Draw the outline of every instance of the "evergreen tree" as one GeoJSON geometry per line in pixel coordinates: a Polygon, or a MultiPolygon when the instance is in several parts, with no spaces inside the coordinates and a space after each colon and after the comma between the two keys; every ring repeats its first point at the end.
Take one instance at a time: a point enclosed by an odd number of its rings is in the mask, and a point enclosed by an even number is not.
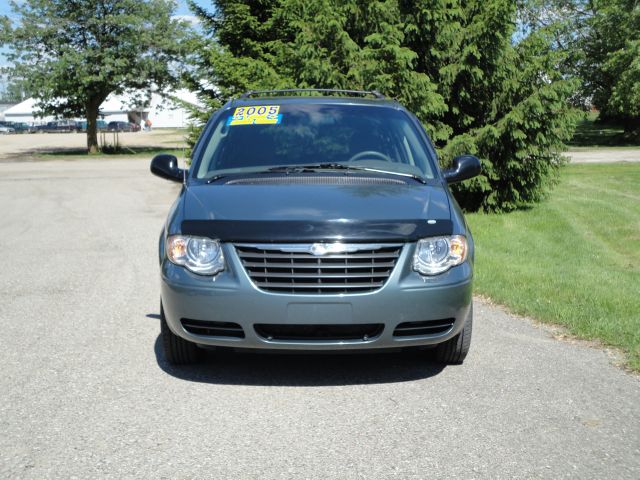
{"type": "Polygon", "coordinates": [[[337,88],[375,90],[396,98],[417,115],[436,143],[445,164],[460,153],[477,153],[483,164],[483,174],[457,189],[458,198],[468,209],[509,210],[540,199],[562,163],[563,142],[570,139],[576,117],[567,100],[576,88],[575,82],[560,75],[558,66],[564,59],[560,51],[549,48],[553,39],[542,29],[514,46],[512,39],[515,27],[516,7],[512,0],[321,0],[310,2],[303,0],[218,0],[213,2],[212,13],[190,4],[203,23],[207,36],[198,49],[197,69],[190,81],[195,85],[205,77],[212,83],[198,86],[213,108],[219,107],[223,101],[246,90],[295,87],[337,88]]]}

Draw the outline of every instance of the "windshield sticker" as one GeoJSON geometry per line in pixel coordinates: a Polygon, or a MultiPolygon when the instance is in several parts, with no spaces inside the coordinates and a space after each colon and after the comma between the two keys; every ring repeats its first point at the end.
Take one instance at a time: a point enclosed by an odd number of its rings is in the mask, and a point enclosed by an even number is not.
{"type": "Polygon", "coordinates": [[[242,125],[273,124],[280,124],[282,119],[282,114],[279,114],[279,106],[253,106],[249,107],[237,107],[232,117],[229,117],[226,124],[227,126],[242,125]]]}

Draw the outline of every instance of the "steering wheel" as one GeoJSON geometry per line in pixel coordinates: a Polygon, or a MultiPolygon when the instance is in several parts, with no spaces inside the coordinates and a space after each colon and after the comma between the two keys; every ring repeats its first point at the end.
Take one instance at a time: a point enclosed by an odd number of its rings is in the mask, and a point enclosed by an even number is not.
{"type": "Polygon", "coordinates": [[[383,153],[376,151],[371,150],[367,151],[362,151],[356,154],[349,158],[348,162],[354,162],[363,158],[371,159],[373,157],[380,159],[384,161],[391,162],[391,160],[388,156],[383,153]]]}

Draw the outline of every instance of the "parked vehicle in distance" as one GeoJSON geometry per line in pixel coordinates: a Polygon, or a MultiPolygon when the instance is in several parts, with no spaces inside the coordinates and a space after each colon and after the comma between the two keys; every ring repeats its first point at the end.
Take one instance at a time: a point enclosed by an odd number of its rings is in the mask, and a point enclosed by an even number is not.
{"type": "Polygon", "coordinates": [[[37,132],[35,127],[24,122],[11,122],[10,126],[14,129],[16,133],[33,133],[37,132]]]}
{"type": "MultiPolygon", "coordinates": [[[[97,120],[96,123],[96,127],[98,132],[102,131],[106,131],[108,126],[107,122],[103,120],[97,120]]],[[[80,121],[76,122],[77,126],[77,131],[80,132],[86,132],[87,130],[87,120],[82,120],[84,121],[80,121]]]]}
{"type": "Polygon", "coordinates": [[[120,121],[110,121],[107,126],[108,131],[129,132],[134,132],[140,130],[140,125],[128,122],[120,121]]]}
{"type": "Polygon", "coordinates": [[[12,127],[2,124],[0,124],[0,134],[8,134],[15,133],[15,129],[12,127]]]}
{"type": "Polygon", "coordinates": [[[77,129],[77,122],[73,120],[57,120],[55,121],[51,121],[43,125],[36,127],[36,132],[49,133],[62,133],[75,132],[77,129]]]}
{"type": "Polygon", "coordinates": [[[229,347],[256,349],[334,351],[410,348],[431,349],[432,358],[441,363],[463,363],[470,346],[473,319],[472,294],[474,247],[472,236],[448,185],[479,175],[481,162],[471,154],[454,158],[452,167],[441,171],[435,149],[418,119],[397,102],[374,92],[312,90],[326,96],[295,96],[310,90],[250,92],[224,105],[209,121],[195,146],[189,170],[180,169],[175,155],[158,155],[151,161],[151,173],[184,184],[163,226],[159,241],[161,284],[161,336],[165,357],[172,365],[198,361],[202,348],[229,347]]]}

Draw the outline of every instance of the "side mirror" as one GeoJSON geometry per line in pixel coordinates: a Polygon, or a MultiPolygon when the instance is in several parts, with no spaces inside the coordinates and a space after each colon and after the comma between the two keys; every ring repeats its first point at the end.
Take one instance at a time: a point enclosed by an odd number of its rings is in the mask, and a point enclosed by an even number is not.
{"type": "Polygon", "coordinates": [[[178,160],[174,155],[166,154],[159,154],[152,159],[150,167],[151,173],[165,179],[178,182],[183,182],[184,170],[178,167],[178,160]]]}
{"type": "Polygon", "coordinates": [[[450,184],[463,181],[467,179],[472,178],[480,174],[481,170],[481,164],[479,159],[472,155],[462,155],[453,159],[453,163],[452,167],[444,170],[443,173],[444,179],[450,184]]]}

